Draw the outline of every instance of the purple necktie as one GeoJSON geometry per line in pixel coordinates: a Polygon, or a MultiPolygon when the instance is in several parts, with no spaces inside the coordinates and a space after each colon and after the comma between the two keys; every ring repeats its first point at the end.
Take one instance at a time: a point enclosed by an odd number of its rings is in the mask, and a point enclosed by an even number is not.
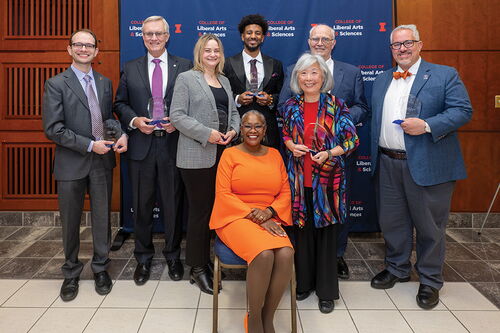
{"type": "Polygon", "coordinates": [[[101,111],[98,101],[91,83],[92,78],[88,75],[84,75],[84,81],[86,82],[86,86],[85,91],[88,99],[88,103],[90,111],[91,119],[92,130],[92,134],[97,141],[103,139],[103,123],[101,111]]]}
{"type": "Polygon", "coordinates": [[[258,75],[256,65],[257,59],[254,59],[250,60],[250,72],[251,76],[250,81],[250,91],[255,92],[257,92],[258,88],[258,75]]]}
{"type": "MultiPolygon", "coordinates": [[[[160,65],[161,59],[154,59],[152,60],[155,64],[155,66],[152,77],[152,97],[154,98],[163,99],[163,79],[162,70],[160,65]]],[[[162,107],[157,107],[158,103],[154,103],[153,112],[153,117],[155,120],[164,118],[164,111],[162,107]]]]}

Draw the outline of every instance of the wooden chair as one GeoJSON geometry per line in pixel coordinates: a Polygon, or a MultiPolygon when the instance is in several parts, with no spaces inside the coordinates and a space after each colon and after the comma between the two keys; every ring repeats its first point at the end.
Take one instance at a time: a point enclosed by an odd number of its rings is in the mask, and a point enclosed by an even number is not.
{"type": "MultiPolygon", "coordinates": [[[[218,333],[218,304],[219,282],[221,279],[221,268],[232,269],[247,269],[247,263],[238,256],[217,237],[216,237],[214,245],[214,251],[215,255],[214,264],[213,293],[213,324],[212,333],[218,333]]],[[[296,307],[296,289],[295,270],[293,269],[290,283],[291,307],[291,323],[292,333],[297,333],[296,307]]]]}

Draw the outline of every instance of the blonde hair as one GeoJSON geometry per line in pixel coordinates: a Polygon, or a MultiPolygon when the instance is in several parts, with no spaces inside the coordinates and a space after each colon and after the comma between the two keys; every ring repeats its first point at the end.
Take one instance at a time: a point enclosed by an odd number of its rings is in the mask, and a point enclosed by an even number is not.
{"type": "Polygon", "coordinates": [[[194,52],[193,50],[194,58],[194,65],[193,70],[204,72],[205,70],[202,61],[202,55],[205,47],[208,41],[212,40],[216,41],[220,50],[220,60],[215,69],[215,74],[223,74],[223,70],[225,61],[224,52],[223,46],[221,41],[216,35],[212,34],[205,34],[200,36],[194,47],[194,52]]]}

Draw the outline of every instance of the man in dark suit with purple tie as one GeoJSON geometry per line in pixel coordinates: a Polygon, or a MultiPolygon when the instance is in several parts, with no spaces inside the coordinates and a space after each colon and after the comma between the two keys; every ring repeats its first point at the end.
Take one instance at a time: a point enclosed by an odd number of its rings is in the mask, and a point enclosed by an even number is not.
{"type": "Polygon", "coordinates": [[[127,154],[132,189],[135,242],[134,255],[138,263],[134,275],[134,280],[137,285],[143,285],[149,280],[151,269],[151,262],[155,252],[152,239],[152,220],[154,204],[156,199],[156,189],[159,189],[160,206],[165,227],[165,245],[163,252],[167,262],[169,276],[173,281],[182,279],[184,271],[180,258],[180,245],[182,237],[181,203],[183,196],[182,183],[176,164],[176,155],[179,132],[170,124],[168,116],[163,118],[162,122],[153,125],[147,110],[148,104],[151,98],[163,99],[168,115],[175,81],[178,74],[191,69],[192,64],[189,60],[169,54],[166,49],[166,44],[170,36],[168,23],[162,16],[152,16],[145,19],[142,26],[143,40],[148,53],[144,56],[128,62],[124,65],[116,95],[114,110],[125,128],[129,128],[129,150],[127,154]]]}

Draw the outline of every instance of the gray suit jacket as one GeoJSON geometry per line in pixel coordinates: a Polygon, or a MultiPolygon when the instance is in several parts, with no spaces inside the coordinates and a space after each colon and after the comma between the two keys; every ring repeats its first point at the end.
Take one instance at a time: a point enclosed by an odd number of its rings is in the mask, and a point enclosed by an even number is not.
{"type": "MultiPolygon", "coordinates": [[[[211,90],[200,71],[192,70],[179,74],[174,89],[170,111],[170,120],[180,133],[178,144],[177,157],[177,166],[181,168],[193,169],[204,168],[209,168],[215,165],[217,145],[209,143],[208,140],[212,129],[218,130],[219,126],[218,114],[215,99],[211,90]]],[[[232,129],[239,133],[240,117],[235,104],[229,81],[225,76],[219,75],[218,78],[228,96],[228,131],[232,129]]]]}
{"type": "MultiPolygon", "coordinates": [[[[91,140],[95,140],[92,135],[91,120],[87,97],[77,77],[71,68],[47,80],[44,89],[42,115],[44,129],[46,136],[56,144],[54,164],[54,174],[56,180],[64,181],[80,179],[88,175],[94,158],[100,158],[97,154],[87,151],[91,140]]],[[[103,121],[112,118],[112,88],[111,81],[99,73],[93,71],[103,121]]],[[[105,167],[111,169],[115,166],[115,156],[113,150],[102,156],[105,167]]]]}

